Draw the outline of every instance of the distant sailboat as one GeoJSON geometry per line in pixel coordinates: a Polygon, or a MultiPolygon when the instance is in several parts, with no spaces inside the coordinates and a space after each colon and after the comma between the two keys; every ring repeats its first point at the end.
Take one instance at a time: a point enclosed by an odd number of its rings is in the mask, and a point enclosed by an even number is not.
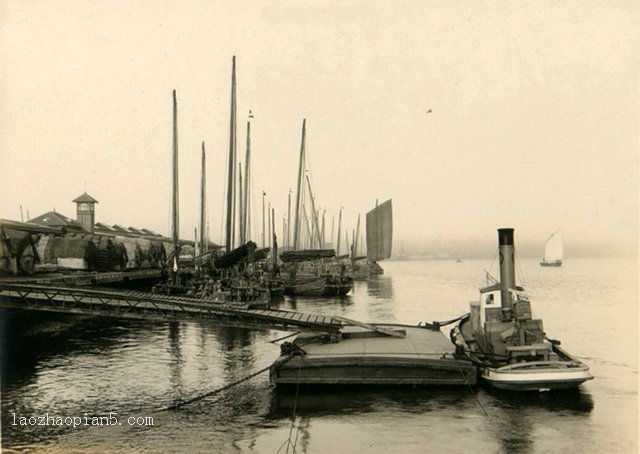
{"type": "Polygon", "coordinates": [[[558,267],[562,265],[563,261],[563,256],[564,252],[562,235],[561,237],[558,230],[551,235],[547,240],[545,246],[545,251],[543,260],[540,263],[541,266],[551,266],[558,267]]]}

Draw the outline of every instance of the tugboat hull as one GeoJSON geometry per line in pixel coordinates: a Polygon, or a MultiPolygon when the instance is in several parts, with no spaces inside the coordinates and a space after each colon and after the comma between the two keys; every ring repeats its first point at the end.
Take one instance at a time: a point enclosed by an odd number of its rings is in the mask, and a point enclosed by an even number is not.
{"type": "Polygon", "coordinates": [[[514,391],[538,391],[557,390],[574,388],[588,380],[593,379],[588,367],[581,363],[553,362],[541,362],[537,363],[530,362],[495,368],[488,367],[481,369],[480,377],[483,381],[496,388],[514,391]]]}

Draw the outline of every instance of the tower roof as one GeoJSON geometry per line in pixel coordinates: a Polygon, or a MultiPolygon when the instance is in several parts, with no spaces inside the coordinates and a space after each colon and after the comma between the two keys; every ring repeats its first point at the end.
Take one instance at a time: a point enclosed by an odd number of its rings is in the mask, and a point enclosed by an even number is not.
{"type": "Polygon", "coordinates": [[[74,198],[73,203],[98,203],[98,201],[92,197],[86,192],[84,192],[84,193],[75,199],[74,198]]]}

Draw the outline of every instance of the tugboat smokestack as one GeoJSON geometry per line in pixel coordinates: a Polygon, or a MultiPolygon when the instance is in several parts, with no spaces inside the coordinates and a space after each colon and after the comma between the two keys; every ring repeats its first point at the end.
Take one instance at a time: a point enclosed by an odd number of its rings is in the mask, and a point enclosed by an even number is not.
{"type": "Polygon", "coordinates": [[[508,290],[515,287],[515,259],[514,236],[514,228],[502,228],[498,229],[499,247],[500,273],[501,305],[503,309],[512,309],[513,304],[511,292],[508,290]]]}

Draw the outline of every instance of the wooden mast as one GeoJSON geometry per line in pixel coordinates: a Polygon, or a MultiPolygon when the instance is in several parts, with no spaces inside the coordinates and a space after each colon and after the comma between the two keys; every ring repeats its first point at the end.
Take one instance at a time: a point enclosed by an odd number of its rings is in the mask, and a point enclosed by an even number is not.
{"type": "Polygon", "coordinates": [[[239,239],[240,245],[244,245],[243,228],[244,201],[243,194],[243,185],[242,168],[242,164],[238,162],[238,173],[239,187],[238,185],[239,193],[239,228],[238,226],[239,234],[239,239]]]}
{"type": "Polygon", "coordinates": [[[201,255],[206,253],[208,248],[206,233],[206,164],[205,143],[203,140],[202,145],[201,170],[202,173],[201,178],[200,211],[199,240],[200,248],[200,253],[201,255]]]}
{"type": "Polygon", "coordinates": [[[236,71],[235,56],[233,56],[232,63],[231,103],[230,126],[229,157],[227,192],[227,208],[226,231],[226,246],[227,252],[231,251],[234,247],[235,195],[235,166],[236,134],[236,71]]]}
{"type": "Polygon", "coordinates": [[[173,93],[173,165],[172,194],[172,229],[173,251],[173,263],[171,269],[171,280],[173,285],[177,285],[178,281],[178,267],[180,247],[179,242],[179,200],[178,193],[179,189],[178,170],[178,142],[177,119],[177,102],[176,91],[174,88],[173,93]]]}
{"type": "Polygon", "coordinates": [[[287,250],[291,249],[291,189],[289,189],[288,198],[288,213],[286,223],[287,228],[286,233],[286,241],[285,246],[287,250]]]}
{"type": "Polygon", "coordinates": [[[278,250],[277,244],[275,226],[275,209],[271,210],[272,233],[272,256],[274,268],[274,273],[275,271],[275,266],[277,263],[277,248],[278,250]]]}
{"type": "Polygon", "coordinates": [[[324,249],[326,245],[325,244],[325,220],[326,210],[323,210],[322,218],[321,235],[321,248],[324,249]]]}
{"type": "Polygon", "coordinates": [[[297,251],[299,244],[300,215],[302,190],[302,183],[304,176],[305,143],[306,119],[303,119],[301,143],[298,177],[297,182],[295,217],[294,226],[294,236],[293,249],[297,251]]]}
{"type": "Polygon", "coordinates": [[[240,228],[241,244],[245,244],[249,239],[247,233],[248,229],[249,207],[249,189],[250,167],[250,120],[247,124],[246,153],[245,157],[244,194],[241,203],[240,228]]]}
{"type": "Polygon", "coordinates": [[[320,235],[320,231],[317,212],[315,206],[315,202],[310,182],[308,175],[306,175],[306,179],[309,192],[309,196],[311,201],[311,206],[312,214],[311,218],[312,226],[311,235],[312,233],[311,242],[311,248],[315,247],[314,246],[314,242],[317,240],[319,247],[321,242],[320,235]]]}
{"type": "Polygon", "coordinates": [[[354,248],[353,253],[353,259],[355,262],[355,259],[357,255],[359,243],[360,227],[360,214],[358,214],[357,226],[355,231],[353,247],[354,248]]]}
{"type": "Polygon", "coordinates": [[[340,246],[341,224],[342,212],[343,208],[341,206],[339,213],[338,225],[337,234],[336,254],[336,256],[340,256],[340,246]]]}

